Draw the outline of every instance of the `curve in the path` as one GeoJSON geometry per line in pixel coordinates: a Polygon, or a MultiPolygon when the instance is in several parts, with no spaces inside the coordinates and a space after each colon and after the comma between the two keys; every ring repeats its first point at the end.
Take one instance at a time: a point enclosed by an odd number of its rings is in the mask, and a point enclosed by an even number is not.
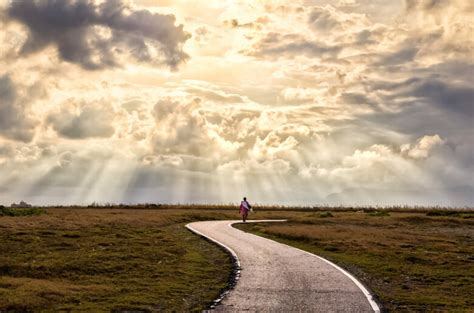
{"type": "MultiPolygon", "coordinates": [[[[330,261],[308,252],[233,228],[231,225],[241,221],[206,221],[187,224],[186,227],[197,234],[203,236],[224,248],[232,255],[240,269],[240,277],[236,285],[213,310],[224,312],[234,311],[283,312],[380,312],[380,309],[370,292],[352,275],[330,261]]],[[[258,220],[249,222],[272,222],[278,220],[258,220]]]]}

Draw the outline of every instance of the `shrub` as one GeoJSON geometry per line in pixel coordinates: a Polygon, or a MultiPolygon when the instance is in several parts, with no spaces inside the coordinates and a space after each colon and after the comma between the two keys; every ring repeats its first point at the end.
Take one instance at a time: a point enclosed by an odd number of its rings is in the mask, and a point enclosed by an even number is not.
{"type": "Polygon", "coordinates": [[[323,212],[319,214],[319,217],[324,218],[330,217],[334,217],[334,215],[330,212],[323,212]]]}
{"type": "Polygon", "coordinates": [[[459,212],[455,211],[451,211],[445,210],[447,211],[441,210],[433,210],[435,211],[431,211],[426,214],[428,216],[458,216],[459,214],[459,212]]]}
{"type": "Polygon", "coordinates": [[[45,214],[46,212],[45,210],[38,208],[12,208],[0,207],[0,216],[31,216],[45,214]]]}

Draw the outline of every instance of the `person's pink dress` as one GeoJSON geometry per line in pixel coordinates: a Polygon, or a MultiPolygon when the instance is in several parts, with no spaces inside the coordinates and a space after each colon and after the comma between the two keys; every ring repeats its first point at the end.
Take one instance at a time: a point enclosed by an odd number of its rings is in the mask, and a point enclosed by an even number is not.
{"type": "Polygon", "coordinates": [[[249,210],[245,205],[244,206],[243,200],[240,205],[240,214],[243,215],[248,214],[249,210]]]}

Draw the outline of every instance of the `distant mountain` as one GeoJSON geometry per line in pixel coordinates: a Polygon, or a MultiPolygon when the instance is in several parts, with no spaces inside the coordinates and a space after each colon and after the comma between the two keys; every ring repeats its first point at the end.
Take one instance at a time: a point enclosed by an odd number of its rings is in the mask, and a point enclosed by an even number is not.
{"type": "Polygon", "coordinates": [[[401,190],[368,189],[364,188],[356,188],[343,190],[342,192],[330,194],[325,199],[326,203],[333,205],[397,205],[442,206],[474,207],[474,187],[466,186],[461,187],[440,189],[401,190]]]}

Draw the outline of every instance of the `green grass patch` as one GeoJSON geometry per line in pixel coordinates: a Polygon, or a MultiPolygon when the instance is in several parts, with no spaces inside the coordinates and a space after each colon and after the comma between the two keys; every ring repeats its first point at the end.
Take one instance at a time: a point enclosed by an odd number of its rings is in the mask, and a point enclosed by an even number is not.
{"type": "Polygon", "coordinates": [[[367,211],[367,215],[371,216],[378,217],[390,216],[390,213],[388,211],[382,210],[377,210],[368,212],[367,211]]]}
{"type": "Polygon", "coordinates": [[[323,218],[334,217],[334,216],[331,212],[327,211],[325,212],[323,212],[319,214],[319,217],[323,218]]]}
{"type": "Polygon", "coordinates": [[[9,217],[18,216],[38,216],[36,215],[46,214],[46,210],[39,208],[9,208],[0,206],[0,216],[11,216],[9,217]]]}

